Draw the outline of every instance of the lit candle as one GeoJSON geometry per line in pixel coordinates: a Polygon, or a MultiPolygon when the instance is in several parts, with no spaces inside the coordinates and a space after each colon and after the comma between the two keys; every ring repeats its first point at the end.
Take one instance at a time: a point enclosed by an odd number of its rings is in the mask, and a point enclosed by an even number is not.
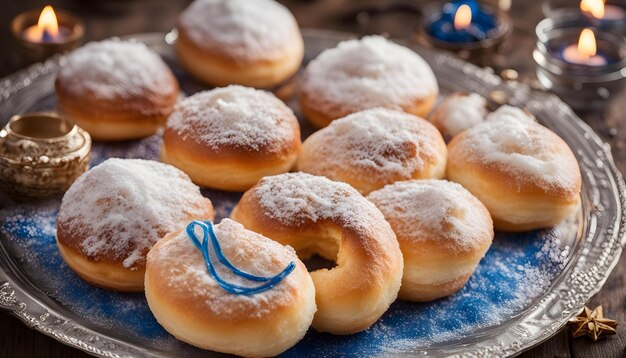
{"type": "Polygon", "coordinates": [[[580,8],[582,12],[588,16],[601,21],[610,22],[620,22],[626,20],[626,9],[620,6],[616,5],[606,5],[603,0],[582,0],[580,4],[580,8]]]}
{"type": "Polygon", "coordinates": [[[578,44],[572,44],[566,47],[563,52],[563,58],[566,62],[574,64],[591,66],[595,67],[599,66],[603,66],[607,64],[607,59],[603,56],[597,54],[596,40],[593,31],[588,28],[582,30],[579,39],[578,44]]]}
{"type": "Polygon", "coordinates": [[[607,108],[607,103],[618,98],[623,91],[626,75],[626,38],[619,33],[596,28],[591,29],[589,20],[576,11],[568,11],[553,17],[542,20],[536,27],[537,41],[533,56],[537,66],[537,77],[542,87],[557,95],[575,110],[599,110],[607,108]]]}
{"type": "Polygon", "coordinates": [[[56,43],[63,42],[70,33],[69,29],[63,26],[59,26],[56,15],[53,9],[50,5],[46,5],[40,15],[37,24],[28,27],[23,31],[22,35],[25,40],[35,43],[56,43]]]}
{"type": "Polygon", "coordinates": [[[466,4],[462,4],[457,10],[455,14],[454,19],[453,25],[455,30],[459,31],[468,29],[471,25],[472,15],[471,8],[466,4]]]}
{"type": "Polygon", "coordinates": [[[83,22],[76,16],[72,14],[61,10],[57,11],[53,10],[51,6],[46,6],[43,10],[39,9],[35,9],[20,13],[11,22],[10,28],[12,36],[15,40],[14,45],[20,60],[24,65],[43,60],[55,54],[69,51],[78,47],[83,39],[85,32],[85,27],[83,22]]]}
{"type": "Polygon", "coordinates": [[[428,32],[435,38],[442,41],[455,43],[472,42],[480,41],[489,38],[491,33],[497,26],[497,20],[495,16],[481,8],[479,4],[473,0],[464,0],[466,1],[446,3],[443,7],[440,17],[436,19],[429,25],[428,32]]]}

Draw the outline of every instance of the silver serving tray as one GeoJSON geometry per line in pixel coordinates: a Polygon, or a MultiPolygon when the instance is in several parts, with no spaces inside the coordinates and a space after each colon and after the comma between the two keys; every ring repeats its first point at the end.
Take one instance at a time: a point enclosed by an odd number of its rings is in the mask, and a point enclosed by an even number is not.
{"type": "MultiPolygon", "coordinates": [[[[434,69],[443,92],[460,91],[473,91],[490,98],[504,99],[510,104],[526,108],[535,115],[540,122],[560,135],[573,149],[583,173],[582,208],[578,223],[578,232],[572,244],[567,263],[546,291],[519,313],[495,327],[488,327],[450,344],[444,342],[417,348],[407,347],[385,352],[385,355],[405,355],[419,353],[431,356],[457,355],[470,357],[492,355],[502,356],[515,355],[549,338],[565,325],[568,319],[580,311],[585,303],[601,288],[620,256],[625,240],[625,188],[623,179],[613,162],[609,145],[605,143],[556,96],[532,90],[525,85],[515,82],[504,82],[490,70],[479,68],[447,54],[405,43],[420,54],[434,69]]],[[[151,356],[177,355],[177,352],[165,352],[90,324],[88,320],[78,319],[36,287],[20,269],[20,263],[11,256],[0,236],[0,307],[8,310],[30,327],[66,344],[96,355],[111,357],[144,355],[151,356]]],[[[65,59],[61,55],[0,80],[0,123],[7,121],[10,116],[36,108],[39,101],[52,93],[55,74],[65,59]]],[[[306,57],[310,59],[326,48],[333,46],[352,35],[318,30],[304,30],[306,57]]],[[[174,59],[171,43],[175,40],[175,33],[163,34],[155,33],[130,36],[136,40],[144,42],[168,59],[174,59]]],[[[297,103],[289,84],[277,92],[287,93],[287,102],[294,107],[297,103]]]]}

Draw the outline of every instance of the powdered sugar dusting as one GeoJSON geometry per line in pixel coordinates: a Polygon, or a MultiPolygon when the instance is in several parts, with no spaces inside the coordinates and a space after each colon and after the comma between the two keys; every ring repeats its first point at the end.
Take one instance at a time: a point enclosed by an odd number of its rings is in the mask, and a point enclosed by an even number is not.
{"type": "Polygon", "coordinates": [[[367,198],[375,204],[389,221],[399,238],[419,242],[431,238],[432,233],[436,233],[447,239],[442,244],[453,250],[464,251],[470,251],[482,245],[485,239],[493,237],[493,223],[487,211],[481,203],[459,184],[443,180],[411,180],[398,182],[386,186],[382,189],[372,192],[367,198]]]}
{"type": "Polygon", "coordinates": [[[170,95],[175,89],[172,84],[173,76],[170,69],[163,61],[160,56],[151,50],[143,43],[113,39],[96,42],[91,42],[71,53],[58,74],[58,81],[61,81],[66,89],[76,95],[90,94],[99,99],[107,99],[126,98],[135,96],[170,95]]]}
{"type": "Polygon", "coordinates": [[[507,105],[503,105],[493,112],[488,114],[485,120],[490,120],[494,119],[497,120],[502,119],[506,119],[518,121],[524,124],[530,125],[531,124],[536,123],[536,119],[532,114],[525,111],[518,107],[507,105]]]}
{"type": "MultiPolygon", "coordinates": [[[[455,295],[429,303],[415,303],[396,301],[381,319],[366,331],[351,336],[334,336],[310,330],[301,342],[284,354],[291,357],[352,355],[356,352],[367,352],[372,355],[383,355],[390,352],[401,353],[413,349],[433,349],[468,337],[483,334],[482,327],[498,327],[526,309],[542,295],[561,272],[571,255],[571,248],[575,246],[578,223],[574,221],[562,223],[556,228],[519,234],[509,234],[498,232],[492,246],[464,288],[455,295]]],[[[148,308],[143,294],[123,293],[100,289],[86,283],[67,267],[56,248],[54,234],[54,220],[59,201],[55,198],[32,205],[12,203],[8,200],[0,201],[4,205],[0,211],[0,238],[12,261],[40,290],[61,304],[61,312],[75,312],[97,328],[104,327],[143,344],[165,351],[176,351],[182,354],[195,354],[196,350],[177,341],[158,324],[148,308]]],[[[233,205],[239,196],[233,195],[223,199],[233,205]]]]}
{"type": "Polygon", "coordinates": [[[429,119],[442,133],[447,140],[485,120],[487,114],[486,101],[484,97],[476,93],[454,93],[445,99],[430,116],[429,119]]]}
{"type": "Polygon", "coordinates": [[[509,106],[502,106],[496,111],[488,115],[486,121],[472,128],[465,132],[465,137],[459,144],[465,154],[471,160],[494,166],[515,175],[516,180],[523,181],[534,180],[540,185],[547,188],[575,188],[580,178],[571,174],[579,171],[576,160],[567,145],[553,132],[535,122],[533,117],[520,109],[509,106]]]}
{"type": "Polygon", "coordinates": [[[271,153],[280,151],[286,144],[294,141],[294,128],[299,128],[297,120],[292,110],[272,94],[268,92],[240,86],[233,85],[226,87],[197,93],[181,101],[167,121],[167,129],[173,131],[186,140],[192,140],[216,150],[224,146],[248,149],[252,151],[264,150],[271,153]]]}
{"type": "Polygon", "coordinates": [[[59,252],[55,243],[55,219],[60,200],[55,198],[47,201],[39,201],[34,205],[22,205],[8,209],[0,210],[0,236],[4,240],[3,244],[8,246],[13,260],[28,274],[30,280],[36,287],[61,305],[61,312],[71,312],[89,321],[94,328],[98,327],[116,331],[128,337],[149,337],[152,342],[159,341],[159,345],[170,346],[176,344],[174,338],[166,334],[150,313],[143,293],[125,293],[101,289],[91,285],[81,279],[66,265],[59,252]]]}
{"type": "Polygon", "coordinates": [[[330,108],[348,113],[370,108],[383,107],[399,110],[417,100],[437,93],[438,87],[436,79],[429,65],[418,55],[408,48],[398,45],[379,36],[367,36],[359,40],[342,41],[336,48],[325,50],[307,66],[302,84],[302,91],[311,95],[306,98],[312,102],[315,108],[322,110],[330,108]]]}
{"type": "Polygon", "coordinates": [[[315,133],[305,141],[305,147],[312,153],[306,153],[320,160],[309,160],[297,164],[300,170],[340,180],[342,176],[336,175],[336,171],[352,173],[354,177],[360,177],[365,172],[372,181],[382,181],[388,183],[398,180],[411,179],[415,173],[423,170],[425,166],[433,162],[444,160],[437,149],[444,147],[443,141],[436,129],[425,120],[403,112],[381,108],[377,108],[355,113],[334,121],[327,127],[315,133]]]}
{"type": "MultiPolygon", "coordinates": [[[[248,312],[258,317],[263,317],[276,308],[289,304],[294,293],[298,292],[300,283],[295,272],[288,275],[276,286],[269,290],[249,296],[232,294],[223,289],[208,272],[203,256],[186,235],[183,229],[176,236],[166,239],[148,254],[148,261],[156,268],[154,272],[165,275],[168,289],[171,295],[180,295],[186,299],[203,301],[206,308],[215,314],[227,317],[238,312],[248,312]]],[[[261,235],[245,229],[241,224],[225,218],[220,224],[214,226],[215,232],[223,252],[229,261],[238,268],[253,275],[272,276],[283,270],[291,261],[298,261],[295,251],[290,246],[284,246],[261,235]]],[[[215,260],[215,255],[212,251],[211,255],[219,276],[229,283],[250,287],[257,285],[236,275],[215,260]]]]}
{"type": "Polygon", "coordinates": [[[124,267],[130,268],[143,263],[148,250],[167,233],[180,228],[190,217],[203,218],[207,210],[208,201],[201,196],[199,188],[190,181],[187,175],[172,166],[156,162],[137,159],[109,159],[78,178],[64,196],[56,222],[73,236],[83,238],[76,249],[80,249],[84,254],[96,260],[103,256],[112,257],[123,262],[124,267]]]}
{"type": "Polygon", "coordinates": [[[445,352],[445,347],[464,341],[480,338],[486,328],[497,329],[534,303],[550,286],[553,281],[562,271],[568,261],[569,245],[575,242],[576,236],[561,236],[565,226],[577,228],[577,221],[563,223],[557,228],[530,233],[516,234],[497,233],[493,244],[465,286],[456,294],[432,302],[418,303],[397,300],[376,323],[356,337],[322,335],[322,337],[307,335],[298,347],[297,353],[316,356],[351,354],[355,352],[368,352],[372,355],[381,356],[404,354],[426,350],[434,354],[445,352]]]}
{"type": "Polygon", "coordinates": [[[324,177],[301,173],[287,173],[263,178],[253,190],[253,195],[255,195],[266,215],[287,225],[297,225],[305,221],[317,222],[328,219],[337,221],[343,226],[358,230],[367,230],[378,225],[385,224],[384,218],[378,209],[348,184],[333,181],[324,177]]]}
{"type": "Polygon", "coordinates": [[[238,61],[271,60],[280,57],[293,40],[294,33],[299,35],[298,26],[294,17],[284,6],[273,0],[196,0],[187,9],[182,12],[178,26],[183,29],[196,45],[208,51],[230,54],[233,60],[238,61]]]}

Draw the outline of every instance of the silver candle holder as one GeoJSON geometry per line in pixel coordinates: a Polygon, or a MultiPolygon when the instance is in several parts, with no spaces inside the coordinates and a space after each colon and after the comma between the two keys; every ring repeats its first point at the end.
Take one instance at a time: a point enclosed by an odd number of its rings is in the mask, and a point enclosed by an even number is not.
{"type": "Polygon", "coordinates": [[[595,31],[596,43],[598,54],[607,58],[607,63],[603,65],[591,65],[571,63],[563,59],[563,52],[566,47],[577,43],[582,30],[589,26],[589,22],[579,14],[571,13],[563,13],[555,17],[542,20],[536,27],[537,42],[533,55],[535,61],[538,80],[545,89],[554,93],[576,110],[588,110],[601,108],[622,90],[626,73],[626,38],[617,34],[604,31],[595,31]]]}
{"type": "Polygon", "coordinates": [[[484,39],[476,41],[462,42],[450,42],[439,39],[431,34],[428,30],[432,23],[441,17],[444,7],[449,1],[439,1],[431,3],[424,7],[422,15],[422,22],[419,33],[417,35],[417,42],[425,46],[432,46],[450,51],[464,59],[482,66],[492,65],[494,54],[501,52],[502,48],[510,34],[512,30],[512,23],[510,17],[506,12],[487,4],[482,4],[481,7],[485,12],[492,14],[495,19],[496,27],[488,33],[488,36],[484,39]]]}

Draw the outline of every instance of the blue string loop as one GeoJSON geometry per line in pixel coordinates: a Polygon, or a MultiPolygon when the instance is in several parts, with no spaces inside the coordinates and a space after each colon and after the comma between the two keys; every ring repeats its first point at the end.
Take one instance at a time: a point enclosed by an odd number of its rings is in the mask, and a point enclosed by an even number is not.
{"type": "Polygon", "coordinates": [[[248,273],[237,268],[224,256],[214,230],[212,221],[196,221],[191,222],[186,229],[187,235],[194,245],[200,250],[203,255],[206,266],[210,274],[222,288],[231,293],[236,294],[251,295],[269,290],[279,283],[295,269],[295,262],[292,262],[279,273],[273,276],[259,276],[248,273]],[[236,275],[245,279],[256,282],[264,282],[260,285],[255,287],[247,287],[229,283],[219,276],[210,258],[209,243],[209,239],[218,260],[218,261],[230,270],[236,275]],[[199,226],[203,232],[202,243],[195,234],[195,226],[199,226]]]}

